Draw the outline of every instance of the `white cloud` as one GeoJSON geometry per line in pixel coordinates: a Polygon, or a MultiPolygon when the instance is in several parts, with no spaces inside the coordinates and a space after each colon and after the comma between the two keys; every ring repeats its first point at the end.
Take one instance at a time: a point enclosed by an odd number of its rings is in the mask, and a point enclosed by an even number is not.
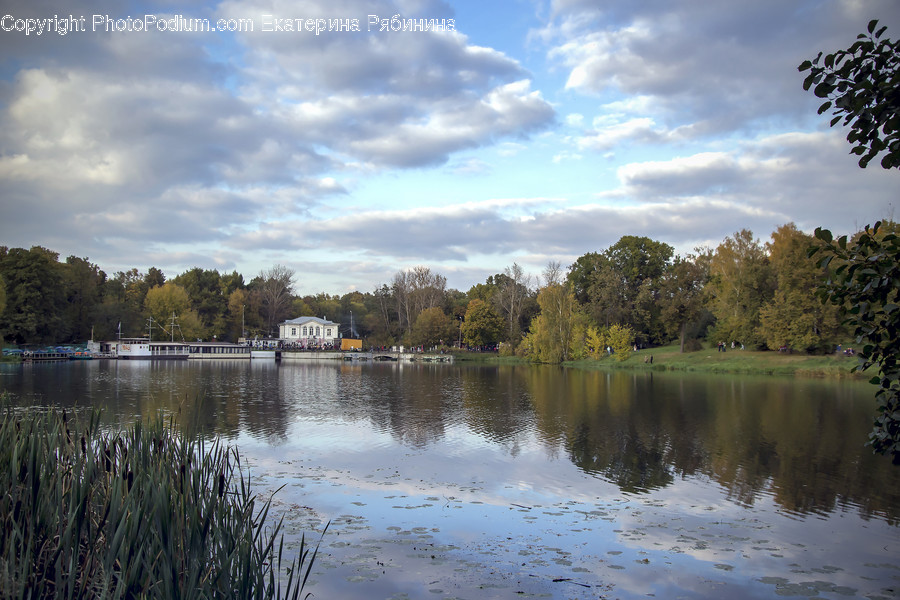
{"type": "Polygon", "coordinates": [[[640,113],[673,130],[681,128],[681,133],[702,136],[770,126],[774,117],[784,123],[809,116],[814,100],[800,88],[801,79],[796,69],[802,60],[813,57],[819,51],[848,46],[855,36],[847,31],[863,31],[869,18],[876,15],[886,24],[900,27],[900,8],[890,0],[873,0],[865,16],[848,4],[835,1],[790,3],[768,0],[741,5],[647,0],[601,6],[587,1],[554,1],[551,21],[535,36],[549,43],[548,58],[568,70],[567,89],[608,99],[608,111],[617,103],[633,103],[638,98],[642,106],[640,113]]]}
{"type": "Polygon", "coordinates": [[[580,127],[584,120],[584,115],[577,113],[571,113],[566,116],[565,121],[567,125],[575,127],[580,127]]]}
{"type": "MultiPolygon", "coordinates": [[[[155,265],[168,268],[238,268],[250,276],[266,261],[299,264],[319,281],[364,289],[388,278],[401,265],[426,263],[461,277],[486,276],[519,259],[539,273],[549,256],[565,261],[609,246],[626,233],[651,236],[680,247],[721,238],[746,226],[764,235],[789,219],[808,229],[819,224],[843,231],[881,215],[898,190],[897,174],[857,168],[840,131],[809,132],[818,102],[802,91],[796,65],[820,50],[849,45],[868,17],[848,2],[761,2],[735,5],[647,0],[599,5],[592,0],[557,0],[528,47],[509,30],[490,34],[459,19],[456,32],[366,32],[365,14],[451,19],[454,10],[439,1],[343,0],[298,4],[283,0],[231,0],[217,5],[193,4],[184,14],[257,19],[263,15],[362,19],[362,32],[208,35],[85,35],[35,39],[0,34],[0,166],[3,244],[38,245],[87,256],[108,270],[155,265]],[[504,201],[479,201],[501,194],[504,201]]],[[[59,12],[51,2],[14,0],[8,12],[41,18],[59,12]]],[[[71,12],[119,14],[118,4],[72,0],[71,12]]],[[[889,0],[870,0],[894,32],[900,23],[900,8],[889,0]]],[[[131,6],[152,13],[156,4],[131,6]]]]}
{"type": "MultiPolygon", "coordinates": [[[[649,143],[662,141],[668,136],[667,132],[656,126],[651,118],[635,118],[624,122],[606,124],[601,127],[586,131],[583,135],[576,139],[576,143],[579,149],[597,151],[601,152],[610,150],[626,142],[638,142],[649,143]]],[[[602,121],[595,118],[595,125],[602,121]]]]}

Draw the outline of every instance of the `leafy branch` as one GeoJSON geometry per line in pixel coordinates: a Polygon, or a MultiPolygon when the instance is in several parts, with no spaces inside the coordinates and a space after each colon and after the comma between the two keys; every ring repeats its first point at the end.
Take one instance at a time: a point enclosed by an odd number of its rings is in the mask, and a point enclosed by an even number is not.
{"type": "Polygon", "coordinates": [[[830,110],[835,115],[829,124],[833,127],[843,119],[843,125],[851,127],[846,139],[853,145],[851,153],[860,156],[859,166],[864,168],[882,152],[881,166],[886,169],[900,167],[900,42],[882,37],[887,28],[878,26],[877,19],[868,23],[867,33],[857,35],[857,41],[848,48],[823,56],[821,51],[813,61],[807,60],[797,67],[800,72],[810,71],[803,83],[804,91],[813,88],[814,95],[827,100],[818,108],[818,115],[830,110]]]}

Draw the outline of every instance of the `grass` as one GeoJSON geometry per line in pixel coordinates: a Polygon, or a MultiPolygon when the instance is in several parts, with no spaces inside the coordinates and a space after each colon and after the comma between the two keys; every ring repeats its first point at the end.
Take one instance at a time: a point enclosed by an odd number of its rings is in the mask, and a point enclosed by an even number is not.
{"type": "Polygon", "coordinates": [[[316,555],[303,539],[297,557],[286,563],[280,521],[273,523],[268,518],[271,498],[258,504],[236,450],[183,433],[160,419],[148,424],[138,422],[122,434],[101,433],[96,412],[82,424],[58,409],[30,415],[5,409],[0,425],[0,595],[4,598],[298,598],[302,594],[316,555]]]}
{"type": "MultiPolygon", "coordinates": [[[[858,364],[856,358],[836,354],[826,355],[809,355],[801,353],[788,354],[771,351],[733,350],[729,347],[723,354],[714,348],[681,353],[678,344],[641,350],[621,362],[612,357],[605,357],[600,360],[587,359],[563,363],[566,367],[593,369],[617,368],[622,369],[686,371],[695,372],[810,376],[815,377],[869,379],[867,375],[860,373],[851,373],[851,368],[858,364]],[[653,363],[648,361],[652,355],[653,363]]],[[[529,360],[519,357],[503,357],[493,353],[462,352],[453,351],[454,361],[489,364],[532,364],[529,360]]]]}
{"type": "Polygon", "coordinates": [[[599,361],[587,360],[570,362],[569,366],[588,368],[616,368],[724,373],[762,374],[844,378],[868,378],[863,374],[850,372],[857,363],[856,358],[836,354],[826,355],[808,355],[800,353],[787,354],[771,351],[733,350],[729,347],[725,352],[719,352],[714,348],[682,353],[676,345],[641,350],[631,355],[627,360],[619,362],[612,358],[605,358],[599,361]],[[650,364],[649,357],[653,359],[650,364]]]}

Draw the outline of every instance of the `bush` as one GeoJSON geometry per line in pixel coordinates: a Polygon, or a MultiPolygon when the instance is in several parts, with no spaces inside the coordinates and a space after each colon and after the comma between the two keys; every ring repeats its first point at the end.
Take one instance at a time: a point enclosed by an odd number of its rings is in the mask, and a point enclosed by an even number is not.
{"type": "Polygon", "coordinates": [[[28,416],[16,415],[7,408],[0,425],[0,589],[4,598],[110,597],[115,598],[250,598],[297,597],[302,593],[316,554],[302,540],[298,556],[282,570],[283,537],[279,537],[281,522],[267,521],[271,499],[257,507],[248,477],[241,471],[238,451],[215,442],[189,437],[159,419],[146,426],[140,421],[122,434],[101,433],[96,412],[82,429],[59,410],[28,416]]]}
{"type": "Polygon", "coordinates": [[[516,349],[515,345],[511,342],[503,342],[499,344],[498,355],[502,357],[513,357],[517,355],[516,349]]]}

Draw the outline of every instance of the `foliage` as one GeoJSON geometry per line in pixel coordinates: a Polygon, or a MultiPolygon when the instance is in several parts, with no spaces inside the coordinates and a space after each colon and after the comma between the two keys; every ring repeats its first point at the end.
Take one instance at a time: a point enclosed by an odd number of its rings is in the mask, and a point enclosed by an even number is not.
{"type": "MultiPolygon", "coordinates": [[[[516,263],[464,292],[446,288],[446,278],[422,266],[397,273],[391,285],[383,284],[368,293],[294,295],[293,270],[277,265],[246,284],[239,273],[223,274],[213,270],[191,269],[167,281],[161,270],[153,267],[145,274],[134,268],[109,277],[85,258],[70,257],[60,264],[55,253],[39,247],[29,250],[0,248],[0,275],[6,281],[7,307],[0,314],[0,332],[15,343],[67,343],[83,341],[95,329],[94,339],[114,339],[120,327],[123,336],[146,335],[149,316],[155,320],[153,338],[167,337],[155,325],[169,326],[174,311],[185,339],[215,337],[226,340],[275,334],[277,325],[286,318],[307,315],[323,316],[341,323],[341,334],[364,340],[367,347],[455,340],[472,328],[468,343],[475,345],[503,341],[520,356],[537,356],[520,342],[522,333],[547,321],[533,321],[543,310],[530,286],[533,279],[516,263]],[[420,331],[412,336],[419,314],[426,309],[436,309],[448,316],[452,326],[434,336],[420,331]],[[499,336],[493,332],[493,319],[482,322],[475,314],[459,327],[459,320],[474,299],[483,302],[484,315],[498,314],[505,325],[499,336]],[[158,295],[178,284],[187,295],[176,302],[161,302],[158,295]]],[[[599,332],[616,323],[630,327],[641,345],[658,345],[679,338],[685,349],[695,346],[713,322],[720,339],[753,345],[790,346],[799,349],[823,349],[833,336],[834,308],[810,303],[807,291],[819,272],[800,247],[809,238],[790,225],[773,232],[773,241],[763,246],[746,230],[726,239],[717,249],[672,259],[672,246],[643,237],[625,236],[602,252],[590,252],[577,259],[563,279],[558,263],[552,263],[543,274],[548,283],[570,285],[574,296],[573,322],[557,328],[556,338],[564,334],[566,361],[591,354],[590,324],[599,332]]],[[[537,335],[530,342],[548,339],[537,335]]]]}
{"type": "Polygon", "coordinates": [[[425,309],[419,313],[412,331],[410,340],[412,344],[429,347],[446,344],[455,338],[455,325],[439,306],[425,309]]]}
{"type": "Polygon", "coordinates": [[[846,323],[852,327],[858,344],[863,344],[858,353],[858,364],[854,370],[863,370],[875,366],[879,373],[870,381],[878,386],[876,397],[879,410],[869,442],[877,452],[891,455],[894,464],[900,464],[900,266],[900,236],[893,232],[883,232],[881,222],[876,222],[872,227],[868,227],[850,243],[845,235],[834,239],[830,231],[817,228],[815,234],[824,244],[812,252],[820,257],[820,266],[833,269],[831,277],[821,290],[821,296],[842,308],[846,323]]]}
{"type": "Polygon", "coordinates": [[[591,301],[590,293],[590,289],[593,284],[595,275],[603,265],[605,258],[600,254],[596,252],[588,252],[577,259],[569,268],[567,275],[567,281],[572,284],[576,299],[583,305],[587,304],[591,301]]]}
{"type": "Polygon", "coordinates": [[[587,327],[585,337],[586,356],[596,360],[607,357],[611,351],[616,361],[621,362],[626,360],[631,356],[635,341],[635,334],[632,328],[626,325],[613,324],[609,327],[599,329],[594,326],[587,327]]]}
{"type": "Polygon", "coordinates": [[[614,324],[608,328],[606,335],[607,341],[613,351],[616,360],[621,362],[627,360],[631,355],[635,340],[635,333],[629,326],[625,325],[614,324]]]}
{"type": "Polygon", "coordinates": [[[706,287],[707,305],[717,321],[714,334],[718,341],[743,343],[748,347],[765,345],[759,334],[760,310],[774,293],[775,281],[765,249],[753,236],[751,231],[744,229],[727,238],[717,248],[710,261],[710,279],[706,287]]]}
{"type": "Polygon", "coordinates": [[[585,343],[588,356],[593,359],[598,360],[607,355],[606,349],[608,345],[605,333],[593,325],[588,325],[586,332],[586,338],[585,343]]]}
{"type": "Polygon", "coordinates": [[[779,227],[772,235],[767,247],[770,263],[777,283],[774,295],[760,310],[760,324],[759,333],[771,350],[783,348],[801,351],[827,350],[832,347],[838,333],[840,322],[837,307],[819,302],[809,293],[817,286],[823,275],[822,270],[808,256],[808,249],[816,243],[815,238],[798,230],[794,224],[790,223],[779,227]]]}
{"type": "Polygon", "coordinates": [[[233,290],[228,296],[227,300],[226,317],[226,325],[225,338],[234,341],[247,336],[248,321],[252,321],[248,325],[253,326],[258,324],[253,316],[259,314],[257,304],[255,312],[251,304],[252,300],[251,295],[247,290],[238,288],[233,290]]]}
{"type": "Polygon", "coordinates": [[[660,289],[661,317],[670,335],[677,336],[680,341],[681,352],[684,352],[689,324],[699,321],[705,311],[703,293],[709,274],[708,265],[710,257],[690,257],[677,257],[661,276],[660,289]]]}
{"type": "Polygon", "coordinates": [[[174,278],[172,282],[183,288],[187,294],[191,309],[196,315],[203,331],[202,338],[220,337],[225,330],[224,315],[226,308],[224,284],[222,278],[217,270],[206,270],[199,268],[193,268],[174,278]]]}
{"type": "Polygon", "coordinates": [[[3,279],[2,275],[0,275],[0,315],[2,315],[5,309],[7,296],[6,291],[6,285],[3,279]]]}
{"type": "Polygon", "coordinates": [[[66,312],[62,271],[57,259],[57,254],[37,245],[29,250],[18,248],[9,249],[3,248],[0,254],[0,272],[6,284],[6,306],[1,318],[2,334],[6,340],[19,344],[28,342],[53,343],[64,326],[62,315],[66,312]]]}
{"type": "Polygon", "coordinates": [[[247,598],[300,597],[318,550],[311,554],[303,539],[298,555],[288,566],[282,562],[285,557],[280,520],[273,526],[268,517],[271,499],[258,506],[248,476],[241,469],[238,451],[184,435],[159,420],[146,426],[140,421],[121,435],[100,432],[96,412],[84,426],[56,410],[32,416],[16,416],[8,409],[0,422],[0,504],[0,587],[5,598],[247,598]]]}
{"type": "Polygon", "coordinates": [[[461,325],[463,339],[469,346],[481,346],[498,342],[505,327],[504,321],[490,304],[479,299],[475,299],[470,302],[466,311],[465,318],[461,325]]]}
{"type": "Polygon", "coordinates": [[[77,339],[90,339],[96,315],[96,309],[102,298],[102,291],[107,278],[105,273],[87,259],[69,256],[64,264],[59,265],[63,279],[66,301],[65,322],[72,338],[77,339]]]}
{"type": "Polygon", "coordinates": [[[178,341],[205,337],[200,321],[195,311],[190,308],[190,299],[186,290],[179,285],[169,281],[162,286],[153,288],[147,292],[145,299],[145,309],[149,317],[153,319],[153,327],[161,329],[166,335],[162,336],[158,333],[149,332],[154,339],[172,338],[178,341]]]}
{"type": "Polygon", "coordinates": [[[846,139],[853,145],[851,153],[860,156],[859,166],[864,168],[882,152],[881,166],[886,169],[900,167],[900,49],[900,40],[894,41],[882,37],[887,27],[878,28],[878,20],[873,20],[868,23],[867,34],[860,34],[850,47],[824,56],[821,51],[813,61],[807,60],[797,67],[800,72],[810,71],[803,83],[804,91],[812,88],[815,95],[826,100],[818,109],[819,115],[830,110],[835,115],[830,122],[832,127],[842,120],[844,126],[851,127],[846,139]]]}
{"type": "Polygon", "coordinates": [[[614,323],[628,324],[643,341],[661,342],[665,330],[660,317],[660,283],[672,257],[673,248],[668,244],[640,236],[625,235],[602,253],[589,253],[579,258],[569,269],[567,279],[574,287],[576,297],[587,303],[595,325],[608,326],[614,323]]]}
{"type": "Polygon", "coordinates": [[[557,364],[571,359],[573,356],[583,354],[583,349],[575,344],[584,342],[584,333],[587,329],[587,319],[577,302],[571,285],[558,283],[545,286],[539,291],[537,301],[541,309],[541,313],[532,320],[529,332],[523,341],[527,356],[534,362],[557,364]]]}

